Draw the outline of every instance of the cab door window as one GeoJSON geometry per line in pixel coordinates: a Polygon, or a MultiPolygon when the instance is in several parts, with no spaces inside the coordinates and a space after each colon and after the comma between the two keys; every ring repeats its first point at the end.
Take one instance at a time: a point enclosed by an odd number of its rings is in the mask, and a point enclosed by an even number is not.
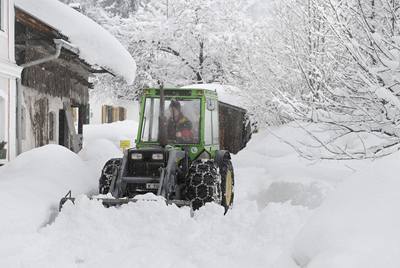
{"type": "Polygon", "coordinates": [[[219,140],[219,127],[218,120],[219,122],[218,113],[218,102],[214,99],[207,99],[206,101],[205,122],[205,144],[208,145],[214,144],[218,144],[219,140]]]}
{"type": "Polygon", "coordinates": [[[213,144],[218,144],[219,142],[219,119],[218,106],[218,102],[215,100],[213,100],[214,104],[213,103],[212,120],[212,128],[213,144]]]}
{"type": "Polygon", "coordinates": [[[205,114],[205,124],[204,133],[205,145],[211,145],[212,143],[212,112],[213,111],[209,110],[209,106],[206,105],[205,114]]]}

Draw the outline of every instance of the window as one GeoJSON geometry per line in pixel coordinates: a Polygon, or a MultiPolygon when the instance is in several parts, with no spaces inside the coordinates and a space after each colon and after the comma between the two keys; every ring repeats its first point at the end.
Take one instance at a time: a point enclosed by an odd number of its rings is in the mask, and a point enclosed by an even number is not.
{"type": "Polygon", "coordinates": [[[209,108],[209,106],[207,106],[205,112],[205,132],[204,137],[206,146],[207,145],[211,145],[212,143],[212,112],[209,108]]]}
{"type": "Polygon", "coordinates": [[[112,106],[106,106],[107,108],[106,119],[107,117],[106,122],[107,123],[112,123],[113,121],[113,110],[112,106]]]}
{"type": "Polygon", "coordinates": [[[124,121],[126,118],[126,109],[122,107],[118,107],[120,108],[117,108],[119,112],[119,121],[124,121]]]}
{"type": "Polygon", "coordinates": [[[50,141],[54,141],[55,140],[56,126],[56,117],[54,112],[50,112],[49,115],[49,139],[50,141]]]}
{"type": "Polygon", "coordinates": [[[212,112],[212,128],[213,140],[213,144],[218,144],[219,142],[219,117],[218,108],[218,104],[216,100],[212,100],[214,103],[214,108],[212,112]]]}
{"type": "Polygon", "coordinates": [[[157,142],[158,140],[158,125],[160,101],[159,99],[151,98],[147,98],[145,104],[145,111],[143,120],[142,141],[151,142],[157,142]]]}
{"type": "Polygon", "coordinates": [[[75,133],[79,133],[79,128],[80,112],[80,108],[78,107],[72,107],[73,121],[73,122],[75,129],[75,133]]]}
{"type": "Polygon", "coordinates": [[[107,105],[103,105],[102,108],[102,123],[110,123],[118,121],[122,121],[126,119],[126,109],[122,107],[115,107],[107,105]]]}
{"type": "MultiPolygon", "coordinates": [[[[166,120],[166,133],[169,144],[195,144],[199,142],[200,132],[200,99],[182,99],[176,100],[165,100],[165,111],[164,115],[166,120]]],[[[158,140],[160,99],[156,98],[147,98],[145,102],[145,108],[142,129],[141,140],[145,142],[157,142],[158,140]]]]}
{"type": "Polygon", "coordinates": [[[218,144],[219,140],[219,126],[218,124],[219,120],[218,115],[219,117],[218,110],[218,103],[216,100],[212,99],[207,99],[206,103],[205,122],[205,144],[208,145],[214,144],[218,144]]]}

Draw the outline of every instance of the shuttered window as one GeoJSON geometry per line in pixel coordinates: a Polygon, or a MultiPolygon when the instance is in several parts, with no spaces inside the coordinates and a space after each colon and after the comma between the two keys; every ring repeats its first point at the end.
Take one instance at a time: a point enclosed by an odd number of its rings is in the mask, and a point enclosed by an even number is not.
{"type": "Polygon", "coordinates": [[[122,107],[115,107],[108,105],[103,105],[102,108],[102,123],[111,123],[113,122],[126,120],[126,109],[122,107]]]}

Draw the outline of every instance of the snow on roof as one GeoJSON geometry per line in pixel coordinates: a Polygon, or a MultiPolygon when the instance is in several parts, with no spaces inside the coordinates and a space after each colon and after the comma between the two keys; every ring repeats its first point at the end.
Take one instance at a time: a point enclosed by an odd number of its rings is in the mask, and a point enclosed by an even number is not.
{"type": "Polygon", "coordinates": [[[217,92],[219,101],[236,106],[241,107],[246,107],[244,97],[240,96],[241,90],[236,87],[228,85],[214,84],[195,84],[182,87],[183,88],[205,89],[212,90],[217,92]]]}
{"type": "Polygon", "coordinates": [[[80,51],[79,56],[88,63],[92,65],[97,65],[102,67],[117,75],[124,77],[128,84],[132,84],[135,78],[136,68],[136,63],[130,54],[116,38],[94,21],[81,13],[66,5],[56,0],[15,0],[15,5],[19,8],[41,21],[47,24],[69,38],[69,42],[76,46],[80,51]]]}

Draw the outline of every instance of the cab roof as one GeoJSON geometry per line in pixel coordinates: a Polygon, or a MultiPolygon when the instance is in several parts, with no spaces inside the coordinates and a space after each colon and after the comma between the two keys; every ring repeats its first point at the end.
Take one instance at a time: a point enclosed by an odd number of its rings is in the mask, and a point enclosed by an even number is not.
{"type": "MultiPolygon", "coordinates": [[[[217,97],[217,92],[212,90],[199,88],[164,88],[164,93],[166,97],[200,97],[205,95],[206,96],[217,97]]],[[[159,96],[160,94],[160,89],[158,88],[148,88],[144,90],[144,95],[147,96],[159,96]]]]}

